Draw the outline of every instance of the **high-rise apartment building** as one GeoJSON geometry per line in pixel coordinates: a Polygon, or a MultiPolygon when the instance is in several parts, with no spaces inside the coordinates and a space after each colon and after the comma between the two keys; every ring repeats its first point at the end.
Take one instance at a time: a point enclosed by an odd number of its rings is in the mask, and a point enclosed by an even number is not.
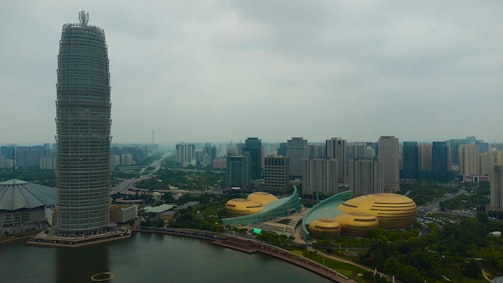
{"type": "Polygon", "coordinates": [[[398,139],[393,136],[380,136],[378,143],[378,160],[382,162],[383,170],[384,187],[384,191],[392,193],[400,190],[400,186],[399,169],[399,143],[398,139]]]}
{"type": "Polygon", "coordinates": [[[450,148],[448,146],[447,142],[435,141],[432,144],[432,173],[435,178],[442,179],[446,179],[448,175],[449,159],[449,152],[450,148]]]}
{"type": "Polygon", "coordinates": [[[312,158],[325,158],[326,155],[325,150],[325,144],[321,143],[312,143],[308,145],[309,147],[309,157],[312,158]]]}
{"type": "Polygon", "coordinates": [[[79,16],[80,24],[67,24],[63,26],[58,55],[56,117],[57,162],[56,171],[58,194],[57,212],[58,216],[58,229],[60,234],[67,235],[99,232],[109,225],[110,203],[109,199],[111,168],[110,164],[111,114],[109,61],[104,31],[100,28],[88,25],[88,14],[81,12],[79,16]]]}
{"type": "Polygon", "coordinates": [[[245,189],[249,187],[250,181],[251,168],[250,165],[250,159],[248,154],[240,156],[227,156],[226,173],[226,186],[230,188],[235,187],[245,189]]]}
{"type": "Polygon", "coordinates": [[[338,183],[345,183],[347,179],[348,174],[347,167],[347,153],[346,140],[339,138],[331,138],[330,140],[326,140],[325,144],[326,148],[325,150],[327,158],[332,159],[336,159],[338,162],[338,183]]]}
{"type": "Polygon", "coordinates": [[[305,159],[303,167],[302,182],[303,185],[302,190],[302,195],[330,196],[338,192],[338,163],[336,159],[316,158],[309,159],[305,159]]]}
{"type": "Polygon", "coordinates": [[[288,188],[290,187],[289,182],[289,161],[288,157],[278,156],[266,156],[264,162],[264,190],[268,192],[281,194],[287,192],[288,188]]]}
{"type": "Polygon", "coordinates": [[[403,168],[403,177],[409,179],[416,179],[418,175],[418,163],[419,165],[418,156],[419,156],[418,151],[418,146],[417,142],[404,142],[402,151],[403,157],[402,156],[403,168]]]}
{"type": "Polygon", "coordinates": [[[190,165],[196,165],[195,145],[193,144],[185,143],[181,143],[176,145],[176,162],[183,167],[186,167],[190,165]]]}
{"type": "Polygon", "coordinates": [[[251,165],[251,180],[262,179],[262,145],[261,140],[255,137],[251,137],[246,139],[245,144],[243,148],[243,152],[248,152],[250,156],[251,165]]]}
{"type": "Polygon", "coordinates": [[[287,155],[290,164],[289,173],[291,177],[302,177],[302,170],[303,160],[308,158],[309,154],[308,142],[301,137],[291,137],[293,138],[287,141],[287,155]]]}
{"type": "Polygon", "coordinates": [[[374,159],[359,159],[355,160],[349,160],[349,187],[353,192],[353,196],[358,196],[370,194],[381,193],[385,192],[384,190],[383,167],[382,162],[374,159]]]}
{"type": "Polygon", "coordinates": [[[490,174],[490,200],[489,211],[503,211],[503,164],[497,164],[493,166],[492,174],[490,174]]]}
{"type": "Polygon", "coordinates": [[[480,175],[480,158],[478,150],[476,144],[463,144],[458,147],[458,153],[459,171],[462,176],[475,176],[480,175]]]}

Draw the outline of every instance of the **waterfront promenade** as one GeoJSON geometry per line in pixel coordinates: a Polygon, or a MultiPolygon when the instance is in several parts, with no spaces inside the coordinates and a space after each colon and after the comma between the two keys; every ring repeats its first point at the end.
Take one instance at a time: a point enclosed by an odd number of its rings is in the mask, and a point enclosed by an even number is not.
{"type": "Polygon", "coordinates": [[[133,230],[137,232],[156,233],[191,237],[201,239],[210,240],[212,244],[236,250],[250,254],[257,253],[266,254],[293,264],[320,275],[335,282],[346,283],[355,283],[357,282],[336,271],[314,261],[278,247],[250,239],[242,238],[234,236],[206,231],[187,229],[175,229],[148,227],[144,227],[133,230]]]}

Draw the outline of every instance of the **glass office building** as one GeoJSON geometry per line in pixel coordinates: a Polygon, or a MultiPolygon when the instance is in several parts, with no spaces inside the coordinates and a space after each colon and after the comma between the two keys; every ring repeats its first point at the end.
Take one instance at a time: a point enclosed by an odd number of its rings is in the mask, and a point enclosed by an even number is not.
{"type": "Polygon", "coordinates": [[[109,225],[109,211],[110,203],[109,199],[111,167],[110,168],[111,114],[109,62],[104,31],[97,27],[88,25],[88,14],[79,12],[80,24],[67,24],[63,26],[58,55],[56,117],[57,164],[56,169],[58,196],[57,210],[58,216],[58,231],[62,234],[74,235],[79,234],[98,233],[109,225]]]}

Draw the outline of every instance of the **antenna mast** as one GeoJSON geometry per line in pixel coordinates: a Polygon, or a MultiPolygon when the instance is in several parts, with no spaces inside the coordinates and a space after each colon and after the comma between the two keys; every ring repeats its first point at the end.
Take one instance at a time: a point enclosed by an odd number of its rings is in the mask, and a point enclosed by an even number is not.
{"type": "Polygon", "coordinates": [[[84,11],[80,11],[79,16],[80,24],[83,26],[87,26],[87,24],[89,20],[89,13],[87,13],[84,11]]]}

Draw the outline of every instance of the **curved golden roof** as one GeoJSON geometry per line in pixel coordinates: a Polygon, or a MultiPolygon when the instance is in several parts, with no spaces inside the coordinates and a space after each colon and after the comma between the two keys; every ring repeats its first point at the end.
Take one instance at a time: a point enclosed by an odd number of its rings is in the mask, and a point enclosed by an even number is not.
{"type": "Polygon", "coordinates": [[[401,228],[409,226],[415,222],[417,210],[417,206],[413,200],[403,195],[388,193],[379,193],[377,194],[365,195],[351,199],[341,204],[338,208],[345,213],[360,212],[368,213],[377,217],[380,227],[387,228],[401,228]]]}
{"type": "Polygon", "coordinates": [[[314,237],[319,238],[320,238],[322,233],[326,232],[333,238],[341,233],[341,225],[333,219],[321,218],[322,219],[317,219],[311,222],[308,227],[309,231],[314,237]]]}
{"type": "Polygon", "coordinates": [[[334,221],[338,222],[342,227],[342,234],[349,236],[364,236],[367,231],[375,229],[379,227],[379,223],[377,218],[375,216],[368,213],[360,212],[350,212],[339,215],[334,218],[334,221]]]}
{"type": "Polygon", "coordinates": [[[255,192],[248,195],[247,199],[251,201],[255,201],[260,203],[265,206],[267,204],[274,201],[278,200],[279,199],[275,196],[271,194],[264,192],[255,192]]]}
{"type": "Polygon", "coordinates": [[[238,199],[232,199],[227,202],[225,206],[226,211],[228,215],[232,217],[239,216],[247,215],[256,213],[264,209],[264,207],[261,203],[254,201],[246,199],[236,198],[238,199]]]}

